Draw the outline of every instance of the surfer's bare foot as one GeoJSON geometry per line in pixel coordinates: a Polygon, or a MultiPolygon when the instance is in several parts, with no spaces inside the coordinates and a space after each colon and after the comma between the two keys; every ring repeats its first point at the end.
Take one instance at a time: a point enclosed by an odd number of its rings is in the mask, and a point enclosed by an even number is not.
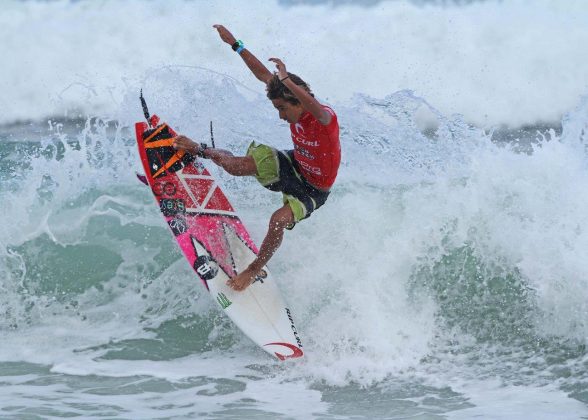
{"type": "Polygon", "coordinates": [[[241,291],[246,288],[254,281],[255,277],[258,273],[257,271],[250,268],[247,269],[227,281],[227,285],[233,289],[237,291],[241,291]]]}

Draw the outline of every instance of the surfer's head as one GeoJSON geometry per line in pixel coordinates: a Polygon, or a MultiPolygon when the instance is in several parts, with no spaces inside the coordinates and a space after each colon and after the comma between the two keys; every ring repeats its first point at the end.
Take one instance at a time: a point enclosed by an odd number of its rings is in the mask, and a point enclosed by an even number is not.
{"type": "MultiPolygon", "coordinates": [[[[266,88],[267,96],[272,102],[275,107],[279,112],[279,117],[284,120],[294,125],[300,118],[300,117],[305,111],[300,102],[296,97],[279,79],[278,75],[274,74],[267,84],[266,88]]],[[[296,75],[288,72],[289,79],[293,81],[297,85],[301,87],[305,90],[312,96],[314,96],[310,89],[309,85],[296,75]]]]}

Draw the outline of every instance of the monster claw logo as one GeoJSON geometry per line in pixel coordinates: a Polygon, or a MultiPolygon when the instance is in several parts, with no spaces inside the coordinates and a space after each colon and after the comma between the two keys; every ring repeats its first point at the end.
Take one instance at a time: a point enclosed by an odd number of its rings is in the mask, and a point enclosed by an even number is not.
{"type": "Polygon", "coordinates": [[[225,294],[221,292],[217,296],[217,300],[220,305],[221,305],[222,309],[225,309],[229,307],[232,303],[226,296],[225,294]]]}

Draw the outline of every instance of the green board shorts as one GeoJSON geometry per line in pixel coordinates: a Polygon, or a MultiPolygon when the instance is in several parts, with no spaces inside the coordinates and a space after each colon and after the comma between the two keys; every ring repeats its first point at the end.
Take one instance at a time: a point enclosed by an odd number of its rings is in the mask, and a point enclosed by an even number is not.
{"type": "MultiPolygon", "coordinates": [[[[293,212],[295,223],[307,218],[317,209],[325,203],[330,193],[315,188],[304,179],[300,173],[296,162],[293,156],[294,150],[281,151],[266,145],[252,142],[247,151],[247,156],[252,156],[255,162],[257,170],[256,178],[262,186],[272,191],[282,192],[284,204],[288,204],[293,212]]],[[[293,228],[293,225],[288,228],[293,228]]]]}

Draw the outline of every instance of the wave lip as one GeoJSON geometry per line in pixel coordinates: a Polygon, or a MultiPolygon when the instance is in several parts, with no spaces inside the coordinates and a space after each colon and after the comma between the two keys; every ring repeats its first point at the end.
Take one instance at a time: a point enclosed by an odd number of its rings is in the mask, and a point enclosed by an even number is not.
{"type": "Polygon", "coordinates": [[[307,79],[320,97],[341,101],[358,92],[379,97],[404,89],[411,89],[426,98],[445,114],[462,113],[468,121],[484,126],[503,124],[513,126],[556,123],[588,88],[588,58],[576,46],[588,44],[588,8],[583,0],[569,0],[564,3],[551,0],[536,0],[531,5],[524,0],[471,2],[467,4],[446,6],[405,2],[383,2],[374,7],[360,7],[348,4],[333,8],[326,4],[285,7],[278,3],[244,5],[236,1],[224,2],[222,7],[211,2],[108,0],[100,2],[10,2],[0,17],[0,37],[9,40],[14,59],[5,61],[1,70],[0,85],[2,89],[0,122],[35,120],[59,113],[90,112],[94,114],[111,114],[120,103],[127,86],[142,79],[149,69],[170,65],[197,65],[231,74],[251,88],[260,89],[240,60],[219,40],[211,24],[225,21],[260,58],[278,55],[285,59],[290,69],[307,79]],[[260,15],[268,16],[262,29],[245,24],[260,15]],[[144,25],[130,24],[127,16],[134,16],[134,21],[165,30],[146,31],[144,25]],[[235,22],[235,14],[244,19],[235,22]],[[24,67],[28,77],[22,77],[24,67]]]}

